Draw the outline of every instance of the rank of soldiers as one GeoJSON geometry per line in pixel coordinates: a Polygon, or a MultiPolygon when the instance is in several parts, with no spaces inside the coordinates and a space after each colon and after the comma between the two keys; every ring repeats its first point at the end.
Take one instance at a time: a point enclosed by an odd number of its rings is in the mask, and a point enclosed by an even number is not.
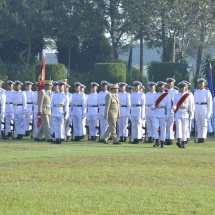
{"type": "Polygon", "coordinates": [[[190,83],[187,81],[181,81],[176,88],[174,78],[167,78],[165,82],[161,81],[157,82],[149,82],[147,93],[144,93],[145,89],[141,82],[137,81],[133,81],[133,86],[129,86],[123,82],[113,85],[105,81],[100,82],[101,90],[98,94],[99,83],[91,82],[91,92],[89,95],[85,94],[86,86],[78,82],[74,83],[74,93],[70,93],[70,87],[67,83],[67,80],[54,81],[46,80],[44,89],[38,92],[37,87],[38,83],[33,83],[29,81],[25,81],[25,91],[21,90],[23,84],[19,81],[7,81],[7,90],[2,89],[3,81],[0,81],[1,119],[1,133],[2,139],[16,139],[21,140],[25,136],[30,136],[37,141],[46,141],[57,144],[60,144],[65,141],[80,141],[87,136],[89,141],[99,141],[107,144],[107,129],[110,129],[109,135],[116,144],[127,142],[134,144],[139,144],[140,142],[153,143],[153,147],[164,147],[164,145],[172,145],[175,138],[176,144],[179,148],[185,148],[193,131],[197,143],[204,143],[208,132],[213,133],[211,122],[213,111],[213,102],[211,94],[209,90],[205,88],[206,80],[202,78],[197,79],[198,87],[193,94],[189,89],[190,83]],[[112,132],[110,125],[111,121],[107,118],[107,104],[113,107],[118,106],[115,123],[117,128],[112,132]],[[109,103],[107,103],[107,95],[111,94],[113,89],[119,89],[119,92],[114,90],[113,97],[109,96],[109,103]],[[36,85],[36,91],[32,91],[32,85],[36,85]],[[116,141],[116,134],[114,137],[114,131],[118,136],[120,141],[116,141]],[[38,127],[38,119],[42,121],[38,127]]]}

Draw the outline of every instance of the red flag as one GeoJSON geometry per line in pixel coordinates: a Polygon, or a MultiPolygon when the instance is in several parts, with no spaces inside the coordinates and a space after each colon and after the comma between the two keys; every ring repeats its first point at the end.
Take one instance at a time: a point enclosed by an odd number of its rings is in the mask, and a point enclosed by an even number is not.
{"type": "MultiPolygon", "coordinates": [[[[46,63],[45,56],[42,61],[42,64],[40,72],[38,79],[38,94],[39,96],[39,92],[44,89],[45,84],[46,68],[46,63]]],[[[41,116],[42,115],[38,116],[38,121],[37,123],[38,129],[41,125],[41,116]]]]}

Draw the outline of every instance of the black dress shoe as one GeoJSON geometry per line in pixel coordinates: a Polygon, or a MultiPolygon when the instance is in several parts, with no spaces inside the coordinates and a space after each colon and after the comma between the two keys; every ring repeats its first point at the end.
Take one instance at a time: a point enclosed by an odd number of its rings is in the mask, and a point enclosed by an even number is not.
{"type": "Polygon", "coordinates": [[[48,139],[47,142],[53,142],[53,139],[48,139]]]}
{"type": "Polygon", "coordinates": [[[107,144],[109,143],[105,140],[101,140],[102,143],[107,144]]]}
{"type": "Polygon", "coordinates": [[[202,139],[202,143],[205,143],[205,139],[203,137],[202,139]]]}
{"type": "Polygon", "coordinates": [[[165,148],[164,147],[165,142],[163,141],[160,142],[161,148],[165,148]]]}
{"type": "Polygon", "coordinates": [[[165,141],[165,145],[170,145],[170,139],[166,139],[165,141]]]}
{"type": "Polygon", "coordinates": [[[34,140],[39,142],[41,140],[39,138],[35,138],[34,140]]]}
{"type": "Polygon", "coordinates": [[[186,148],[185,145],[185,141],[182,141],[181,146],[181,148],[186,148]]]}
{"type": "Polygon", "coordinates": [[[153,146],[154,147],[158,147],[159,145],[159,140],[157,139],[156,138],[155,143],[153,146]]]}
{"type": "Polygon", "coordinates": [[[198,139],[197,143],[201,143],[201,138],[198,138],[198,139]]]}
{"type": "Polygon", "coordinates": [[[124,136],[123,142],[127,142],[127,138],[125,137],[124,136]]]}
{"type": "Polygon", "coordinates": [[[115,142],[112,144],[116,145],[120,145],[122,143],[120,142],[115,142]]]}

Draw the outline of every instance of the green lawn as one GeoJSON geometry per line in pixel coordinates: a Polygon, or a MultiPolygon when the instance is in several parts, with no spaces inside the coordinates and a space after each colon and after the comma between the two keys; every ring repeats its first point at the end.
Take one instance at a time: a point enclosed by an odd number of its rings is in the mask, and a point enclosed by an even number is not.
{"type": "Polygon", "coordinates": [[[138,145],[124,144],[120,146],[115,146],[111,144],[105,145],[98,143],[87,142],[81,143],[65,143],[61,145],[53,145],[46,143],[40,143],[29,140],[24,140],[23,142],[9,141],[0,141],[0,215],[10,214],[21,215],[60,214],[58,215],[71,214],[86,214],[99,215],[108,214],[112,215],[117,214],[123,214],[127,215],[138,214],[156,214],[160,215],[165,214],[204,214],[208,215],[215,214],[215,139],[211,139],[205,144],[195,144],[191,142],[186,149],[180,149],[175,146],[168,146],[163,149],[159,148],[152,148],[152,144],[142,144],[138,145]]]}

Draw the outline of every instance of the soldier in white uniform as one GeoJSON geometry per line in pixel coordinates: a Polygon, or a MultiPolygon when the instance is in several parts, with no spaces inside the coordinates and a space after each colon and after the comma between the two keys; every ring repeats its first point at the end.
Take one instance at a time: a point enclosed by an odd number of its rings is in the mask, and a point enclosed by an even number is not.
{"type": "Polygon", "coordinates": [[[146,93],[146,124],[148,140],[145,142],[149,143],[153,143],[154,141],[154,125],[153,127],[154,119],[154,109],[153,111],[152,106],[154,106],[154,97],[156,94],[156,88],[157,84],[154,82],[149,82],[149,92],[146,93]]]}
{"type": "Polygon", "coordinates": [[[60,144],[64,141],[65,135],[65,130],[64,121],[68,119],[69,115],[69,99],[67,95],[66,95],[64,91],[66,83],[62,81],[60,81],[58,82],[59,88],[59,92],[54,94],[52,98],[52,101],[50,107],[52,110],[53,122],[55,134],[56,144],[60,144]]]}
{"type": "Polygon", "coordinates": [[[26,95],[22,90],[21,92],[21,87],[23,84],[23,83],[17,80],[15,82],[15,90],[13,94],[12,95],[13,106],[14,118],[15,127],[17,136],[16,138],[17,140],[21,140],[22,139],[24,134],[25,134],[25,114],[27,110],[27,102],[26,95]]]}
{"type": "Polygon", "coordinates": [[[0,112],[1,124],[1,135],[2,139],[7,139],[5,135],[5,130],[4,132],[5,128],[3,126],[3,122],[5,127],[5,113],[6,97],[4,91],[2,91],[4,90],[0,91],[0,110],[1,114],[0,112]]]}
{"type": "Polygon", "coordinates": [[[97,135],[98,119],[98,95],[97,90],[99,86],[99,84],[95,82],[92,82],[91,85],[91,93],[88,95],[86,103],[87,111],[87,118],[89,130],[90,140],[96,140],[97,135]]]}
{"type": "MultiPolygon", "coordinates": [[[[66,140],[68,141],[71,137],[71,132],[72,118],[70,114],[68,118],[65,122],[65,132],[66,140]]],[[[65,93],[67,96],[69,101],[69,105],[70,103],[72,94],[69,92],[69,90],[71,87],[70,85],[66,83],[65,88],[65,93]]]]}
{"type": "Polygon", "coordinates": [[[210,117],[211,117],[212,113],[212,97],[210,91],[205,89],[205,86],[206,80],[202,78],[200,78],[197,80],[199,89],[195,91],[194,95],[195,109],[195,117],[198,135],[198,143],[204,143],[207,136],[207,122],[210,117]]]}
{"type": "Polygon", "coordinates": [[[131,143],[135,144],[139,144],[142,139],[142,122],[144,118],[145,120],[145,94],[140,91],[142,84],[142,83],[138,81],[134,81],[133,84],[134,84],[134,88],[135,90],[131,93],[130,97],[131,103],[131,116],[130,116],[132,132],[133,142],[131,143]]]}
{"type": "MultiPolygon", "coordinates": [[[[171,110],[171,114],[169,114],[166,125],[166,139],[165,144],[167,145],[171,145],[173,144],[174,136],[174,132],[175,134],[173,126],[174,124],[174,113],[172,109],[171,110]]],[[[167,91],[169,96],[171,100],[171,105],[173,108],[174,103],[173,103],[175,95],[178,94],[178,91],[174,89],[174,85],[175,81],[173,78],[167,78],[166,81],[167,87],[166,91],[167,91]]]]}
{"type": "Polygon", "coordinates": [[[186,83],[182,82],[181,82],[178,84],[180,88],[180,93],[175,95],[174,100],[174,104],[173,108],[175,115],[176,126],[176,130],[177,146],[180,148],[185,148],[185,145],[184,145],[189,137],[188,135],[191,134],[187,132],[187,129],[190,129],[189,124],[190,126],[190,119],[191,121],[194,117],[194,102],[192,98],[190,93],[187,91],[186,87],[186,83]]]}
{"type": "Polygon", "coordinates": [[[80,90],[81,83],[77,82],[75,82],[74,85],[75,89],[75,93],[72,94],[72,98],[70,102],[70,113],[72,114],[73,126],[74,134],[75,138],[74,141],[79,141],[82,139],[83,133],[83,120],[86,116],[86,101],[84,95],[81,91],[81,88],[80,90]]]}
{"type": "Polygon", "coordinates": [[[33,108],[33,129],[32,133],[33,131],[33,136],[36,136],[38,132],[38,125],[37,127],[38,119],[38,82],[35,83],[36,90],[33,94],[32,96],[33,108]]]}
{"type": "MultiPolygon", "coordinates": [[[[82,84],[81,84],[80,88],[81,86],[81,93],[83,93],[85,101],[85,105],[86,103],[86,102],[88,95],[86,94],[85,93],[86,86],[82,84]]],[[[87,120],[86,116],[83,120],[83,125],[82,123],[83,129],[83,134],[82,138],[83,140],[86,134],[86,118],[87,120]]]]}
{"type": "Polygon", "coordinates": [[[15,83],[12,81],[9,80],[7,81],[8,85],[8,89],[9,90],[5,91],[6,98],[6,102],[5,117],[5,132],[7,132],[7,137],[10,138],[12,137],[12,129],[11,125],[14,125],[14,121],[13,104],[12,95],[14,91],[14,89],[13,91],[14,85],[15,83]]]}
{"type": "MultiPolygon", "coordinates": [[[[55,138],[55,134],[54,127],[55,127],[54,124],[53,117],[51,114],[50,119],[50,132],[53,138],[55,138]]],[[[59,90],[58,81],[54,81],[53,84],[53,88],[52,96],[53,98],[54,94],[59,92],[59,90]]]]}
{"type": "Polygon", "coordinates": [[[107,94],[109,94],[108,88],[109,84],[107,81],[101,81],[101,85],[102,91],[100,91],[98,97],[99,113],[100,129],[100,137],[103,137],[108,127],[108,122],[105,118],[104,116],[105,106],[105,98],[107,94]]]}
{"type": "Polygon", "coordinates": [[[157,81],[158,91],[154,97],[154,104],[152,107],[153,110],[154,108],[154,135],[155,143],[153,147],[158,147],[159,145],[159,127],[160,129],[160,140],[161,148],[163,148],[165,143],[166,133],[166,123],[168,119],[170,114],[172,114],[171,111],[171,99],[167,92],[164,91],[165,83],[161,81],[160,81],[158,83],[157,81]]]}
{"type": "Polygon", "coordinates": [[[26,91],[25,91],[27,102],[27,109],[25,113],[25,136],[29,136],[30,134],[30,132],[32,128],[33,120],[32,122],[33,118],[33,96],[34,92],[32,91],[32,87],[33,83],[29,81],[26,81],[25,83],[26,87],[26,91]]]}
{"type": "Polygon", "coordinates": [[[4,92],[3,93],[6,91],[2,88],[2,84],[4,83],[1,79],[0,82],[0,92],[4,92]]]}
{"type": "Polygon", "coordinates": [[[127,84],[123,82],[121,82],[119,83],[120,91],[118,94],[118,96],[120,104],[120,117],[117,123],[118,123],[118,130],[120,138],[120,142],[125,142],[127,141],[128,133],[128,129],[127,131],[128,125],[128,120],[130,116],[131,105],[130,102],[130,94],[126,92],[126,88],[127,84]]]}

